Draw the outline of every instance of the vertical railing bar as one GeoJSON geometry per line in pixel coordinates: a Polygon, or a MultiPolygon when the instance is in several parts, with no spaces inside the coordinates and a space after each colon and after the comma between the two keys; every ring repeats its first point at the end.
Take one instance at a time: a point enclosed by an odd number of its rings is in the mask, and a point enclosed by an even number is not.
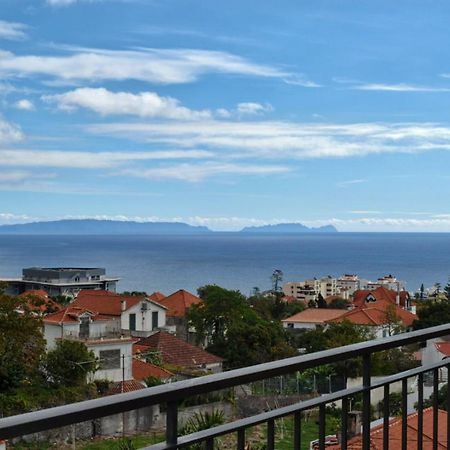
{"type": "Polygon", "coordinates": [[[344,397],[342,400],[341,417],[341,450],[347,450],[348,426],[348,397],[344,397]]]}
{"type": "Polygon", "coordinates": [[[448,384],[450,381],[450,365],[446,365],[447,373],[447,397],[446,401],[447,405],[447,447],[448,449],[450,445],[450,389],[448,384]]]}
{"type": "Polygon", "coordinates": [[[371,382],[371,353],[367,353],[363,355],[363,386],[365,389],[363,392],[363,435],[362,450],[370,450],[370,426],[371,396],[370,388],[371,382]]]}
{"type": "Polygon", "coordinates": [[[205,450],[214,450],[214,438],[208,438],[205,443],[205,450]]]}
{"type": "Polygon", "coordinates": [[[176,445],[178,437],[178,405],[177,401],[172,401],[167,403],[166,424],[166,440],[167,444],[172,445],[176,445]]]}
{"type": "Polygon", "coordinates": [[[402,417],[402,450],[408,450],[407,433],[407,423],[408,419],[407,406],[407,395],[408,389],[407,382],[407,378],[402,379],[402,397],[401,401],[402,417]]]}
{"type": "Polygon", "coordinates": [[[294,450],[301,450],[301,412],[296,412],[294,415],[294,450]]]}
{"type": "Polygon", "coordinates": [[[274,420],[269,420],[267,423],[267,450],[274,450],[275,434],[275,424],[274,420]]]}
{"type": "Polygon", "coordinates": [[[319,450],[325,450],[325,415],[326,413],[325,404],[320,404],[319,409],[319,450]]]}
{"type": "Polygon", "coordinates": [[[417,407],[418,415],[417,436],[417,450],[423,450],[423,394],[424,376],[423,372],[418,375],[418,398],[417,407]]]}
{"type": "Polygon", "coordinates": [[[384,393],[383,416],[383,450],[389,450],[389,434],[390,412],[390,385],[386,384],[384,387],[384,393]]]}
{"type": "Polygon", "coordinates": [[[433,405],[432,403],[433,409],[433,450],[438,450],[438,400],[439,378],[439,369],[434,369],[433,372],[433,405]]]}
{"type": "Polygon", "coordinates": [[[237,450],[245,450],[245,430],[246,429],[242,428],[238,430],[237,435],[237,450]]]}

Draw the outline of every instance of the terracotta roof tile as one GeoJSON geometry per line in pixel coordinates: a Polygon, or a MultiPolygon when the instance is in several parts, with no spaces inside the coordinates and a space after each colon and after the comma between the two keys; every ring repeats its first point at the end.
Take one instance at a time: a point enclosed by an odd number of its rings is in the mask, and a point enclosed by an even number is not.
{"type": "Polygon", "coordinates": [[[435,343],[435,345],[439,352],[448,357],[450,356],[450,342],[443,341],[435,343]]]}
{"type": "Polygon", "coordinates": [[[196,367],[205,364],[221,363],[223,359],[205,351],[176,337],[169,333],[163,331],[159,331],[150,336],[142,339],[136,344],[141,347],[145,347],[145,351],[152,350],[160,352],[163,363],[181,367],[196,367]]]}
{"type": "Polygon", "coordinates": [[[46,315],[43,320],[48,323],[59,323],[79,322],[79,316],[85,313],[88,313],[93,321],[107,320],[111,320],[111,316],[96,313],[86,308],[82,308],[75,306],[71,305],[57,312],[46,315]]]}
{"type": "Polygon", "coordinates": [[[149,298],[157,302],[159,302],[165,298],[166,296],[162,293],[158,291],[154,292],[147,298],[149,298]]]}
{"type": "MultiPolygon", "coordinates": [[[[360,325],[380,326],[386,323],[386,304],[369,304],[368,306],[364,306],[345,312],[345,314],[335,319],[329,320],[329,322],[340,322],[347,320],[355,324],[360,325]]],[[[394,305],[396,314],[402,323],[403,326],[410,327],[417,316],[407,311],[396,305],[394,305]]]]}
{"type": "Polygon", "coordinates": [[[161,306],[160,304],[143,296],[124,296],[109,291],[99,290],[81,290],[77,297],[71,305],[77,307],[86,308],[94,312],[101,314],[113,316],[120,316],[122,312],[122,303],[126,301],[126,309],[129,309],[145,299],[156,305],[161,306]]]}
{"type": "MultiPolygon", "coordinates": [[[[355,306],[362,306],[366,303],[366,299],[368,295],[373,295],[375,298],[377,303],[385,302],[389,303],[396,304],[397,291],[392,290],[388,289],[384,286],[380,286],[374,290],[357,290],[353,295],[353,302],[355,306]]],[[[400,305],[405,307],[406,301],[409,297],[409,293],[406,291],[400,291],[400,305]]]]}
{"type": "Polygon", "coordinates": [[[134,380],[127,380],[127,381],[114,383],[108,391],[109,396],[110,395],[131,392],[144,389],[147,388],[141,382],[134,380]]]}
{"type": "Polygon", "coordinates": [[[308,308],[285,319],[281,322],[300,323],[314,323],[321,324],[326,322],[340,317],[347,313],[347,309],[339,309],[317,308],[308,308]]]}
{"type": "MultiPolygon", "coordinates": [[[[428,408],[423,411],[423,450],[433,450],[433,413],[432,408],[428,408]]],[[[395,418],[390,421],[389,428],[389,448],[395,450],[401,448],[402,425],[402,418],[395,418]]],[[[417,436],[418,414],[413,413],[407,416],[407,435],[408,449],[417,449],[417,436]]],[[[447,449],[447,412],[439,409],[438,414],[438,449],[441,450],[447,449]]],[[[370,450],[382,450],[383,446],[383,424],[372,428],[370,435],[371,439],[370,450]]],[[[348,441],[347,450],[362,450],[362,437],[359,435],[348,441]]],[[[327,450],[342,450],[340,445],[327,446],[327,450]]]]}
{"type": "Polygon", "coordinates": [[[138,359],[137,358],[133,358],[132,364],[133,378],[138,381],[142,381],[151,376],[158,378],[169,378],[174,375],[170,371],[138,359]]]}
{"type": "Polygon", "coordinates": [[[185,317],[188,309],[194,304],[201,303],[201,299],[185,290],[181,289],[159,301],[163,306],[167,307],[167,316],[172,317],[185,317]]]}

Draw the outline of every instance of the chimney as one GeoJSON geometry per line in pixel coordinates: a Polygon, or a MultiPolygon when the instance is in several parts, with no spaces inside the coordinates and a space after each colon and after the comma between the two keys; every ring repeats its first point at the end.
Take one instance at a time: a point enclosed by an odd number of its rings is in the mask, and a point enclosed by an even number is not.
{"type": "Polygon", "coordinates": [[[350,439],[362,433],[362,411],[350,411],[348,414],[348,427],[347,434],[348,439],[350,439]]]}
{"type": "Polygon", "coordinates": [[[400,285],[401,284],[397,283],[397,287],[396,302],[397,305],[400,306],[400,285]]]}
{"type": "Polygon", "coordinates": [[[127,304],[126,300],[121,300],[121,311],[125,311],[127,308],[127,304]]]}

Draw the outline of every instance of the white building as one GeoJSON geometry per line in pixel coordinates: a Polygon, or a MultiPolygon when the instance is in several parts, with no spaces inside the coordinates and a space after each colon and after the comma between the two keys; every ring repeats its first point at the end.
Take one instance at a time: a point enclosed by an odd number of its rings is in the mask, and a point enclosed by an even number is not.
{"type": "Polygon", "coordinates": [[[107,379],[111,381],[119,381],[132,379],[132,346],[136,339],[123,335],[120,328],[120,321],[116,318],[101,315],[82,308],[70,306],[60,311],[49,315],[44,318],[44,337],[47,342],[47,351],[55,348],[58,340],[65,339],[77,340],[84,343],[88,349],[94,353],[99,362],[99,370],[95,372],[94,379],[107,379]]]}
{"type": "Polygon", "coordinates": [[[307,303],[311,301],[317,301],[320,293],[324,299],[325,298],[334,295],[339,295],[340,291],[338,286],[337,279],[329,276],[316,279],[316,278],[298,282],[288,282],[283,285],[283,293],[287,296],[293,296],[298,300],[307,303]]]}

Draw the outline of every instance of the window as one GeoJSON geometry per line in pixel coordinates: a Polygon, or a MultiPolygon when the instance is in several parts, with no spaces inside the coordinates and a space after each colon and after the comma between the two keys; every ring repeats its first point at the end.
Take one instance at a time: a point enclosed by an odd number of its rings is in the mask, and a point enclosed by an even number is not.
{"type": "Polygon", "coordinates": [[[129,314],[129,330],[131,331],[135,331],[136,329],[136,314],[129,314]]]}
{"type": "Polygon", "coordinates": [[[90,317],[88,316],[83,316],[85,317],[80,317],[79,337],[79,338],[84,339],[88,339],[90,334],[90,317]]]}
{"type": "Polygon", "coordinates": [[[100,361],[99,362],[100,370],[115,369],[119,369],[121,366],[121,358],[120,349],[115,350],[105,350],[99,352],[99,357],[100,361]]]}
{"type": "Polygon", "coordinates": [[[158,328],[158,311],[154,311],[153,313],[152,311],[152,330],[158,328]]]}

